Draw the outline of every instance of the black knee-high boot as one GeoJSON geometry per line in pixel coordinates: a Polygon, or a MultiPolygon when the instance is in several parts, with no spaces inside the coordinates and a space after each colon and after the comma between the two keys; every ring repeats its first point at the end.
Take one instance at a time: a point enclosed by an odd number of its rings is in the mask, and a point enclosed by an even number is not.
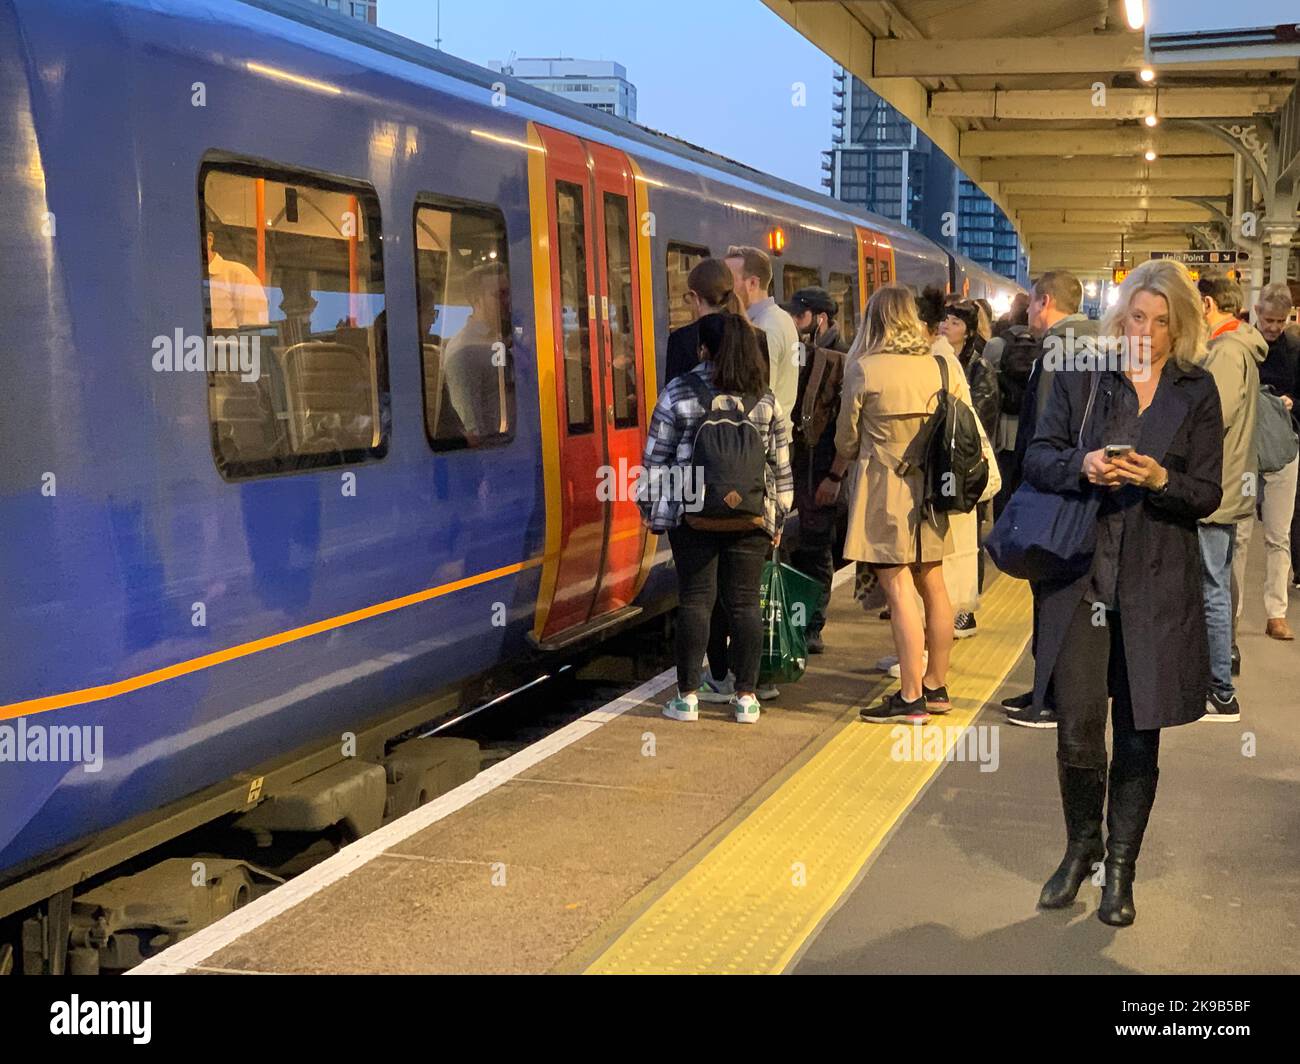
{"type": "Polygon", "coordinates": [[[1058,759],[1058,777],[1067,832],[1067,847],[1065,855],[1059,866],[1043,887],[1038,904],[1044,908],[1062,908],[1072,904],[1082,883],[1091,875],[1095,866],[1104,856],[1101,827],[1106,787],[1106,770],[1070,765],[1058,759]]]}
{"type": "Polygon", "coordinates": [[[1127,926],[1133,923],[1136,915],[1132,891],[1135,865],[1154,800],[1159,772],[1153,769],[1149,774],[1117,776],[1112,766],[1107,813],[1107,854],[1105,864],[1105,881],[1098,912],[1099,919],[1112,926],[1127,926]]]}

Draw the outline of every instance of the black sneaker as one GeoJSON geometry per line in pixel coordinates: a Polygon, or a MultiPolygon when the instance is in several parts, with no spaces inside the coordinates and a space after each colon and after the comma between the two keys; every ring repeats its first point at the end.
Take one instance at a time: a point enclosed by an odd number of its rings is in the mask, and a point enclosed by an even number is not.
{"type": "Polygon", "coordinates": [[[865,708],[860,711],[860,718],[865,721],[876,723],[899,723],[922,724],[930,719],[924,694],[919,698],[911,702],[904,700],[899,690],[883,700],[874,710],[865,708]]]}
{"type": "Polygon", "coordinates": [[[1236,722],[1241,718],[1239,702],[1235,696],[1225,700],[1212,691],[1207,695],[1205,715],[1199,721],[1236,722]]]}
{"type": "Polygon", "coordinates": [[[1035,708],[1032,704],[1022,709],[1008,711],[1006,717],[1007,722],[1014,725],[1040,729],[1055,729],[1058,725],[1058,717],[1054,710],[1047,708],[1035,708]]]}
{"type": "Polygon", "coordinates": [[[1231,649],[1231,662],[1230,669],[1231,675],[1236,676],[1240,675],[1241,667],[1241,655],[1238,646],[1234,643],[1231,649]]]}
{"type": "Polygon", "coordinates": [[[963,611],[956,615],[954,621],[954,639],[960,639],[968,638],[977,634],[977,625],[973,613],[963,611]]]}
{"type": "Polygon", "coordinates": [[[929,688],[922,684],[922,695],[928,711],[935,714],[945,714],[951,711],[952,705],[945,684],[935,688],[929,688]]]}
{"type": "Polygon", "coordinates": [[[1030,690],[1022,694],[1008,697],[1001,700],[1000,705],[1009,710],[1020,710],[1032,707],[1034,691],[1030,690]]]}
{"type": "Polygon", "coordinates": [[[823,654],[825,651],[825,644],[822,636],[819,631],[815,632],[810,631],[807,635],[806,642],[806,649],[809,654],[823,654]]]}
{"type": "Polygon", "coordinates": [[[878,616],[880,620],[887,621],[891,619],[891,610],[887,607],[881,610],[878,616]]]}

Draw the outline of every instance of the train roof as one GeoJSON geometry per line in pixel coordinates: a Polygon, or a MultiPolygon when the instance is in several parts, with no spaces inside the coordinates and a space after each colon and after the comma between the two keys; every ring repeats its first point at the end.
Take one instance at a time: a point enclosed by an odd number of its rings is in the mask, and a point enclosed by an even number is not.
{"type": "Polygon", "coordinates": [[[540,110],[562,116],[577,124],[605,131],[612,136],[647,146],[710,170],[732,176],[845,221],[863,223],[884,234],[927,245],[935,252],[952,255],[952,250],[891,219],[780,178],[674,136],[569,100],[504,74],[470,62],[358,20],[343,18],[308,0],[238,0],[241,4],[272,13],[364,48],[411,63],[456,80],[491,91],[495,83],[506,82],[511,97],[540,110]]]}

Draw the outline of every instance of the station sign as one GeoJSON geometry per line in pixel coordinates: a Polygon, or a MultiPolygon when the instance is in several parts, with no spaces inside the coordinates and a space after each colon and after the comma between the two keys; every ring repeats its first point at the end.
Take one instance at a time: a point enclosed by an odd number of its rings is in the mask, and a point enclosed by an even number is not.
{"type": "Polygon", "coordinates": [[[1160,251],[1150,251],[1149,259],[1171,259],[1190,267],[1227,266],[1248,261],[1250,255],[1244,251],[1216,249],[1208,250],[1160,251]]]}
{"type": "Polygon", "coordinates": [[[1244,251],[1220,249],[1177,251],[1154,251],[1150,253],[1150,259],[1165,259],[1179,262],[1186,266],[1193,281],[1199,281],[1202,272],[1209,270],[1223,274],[1235,281],[1240,281],[1242,272],[1239,264],[1249,261],[1249,254],[1244,251]]]}

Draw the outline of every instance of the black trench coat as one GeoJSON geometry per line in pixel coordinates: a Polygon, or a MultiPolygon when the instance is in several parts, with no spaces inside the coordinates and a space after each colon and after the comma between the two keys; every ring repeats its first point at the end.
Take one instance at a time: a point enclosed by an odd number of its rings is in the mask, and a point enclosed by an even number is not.
{"type": "MultiPolygon", "coordinates": [[[[1136,450],[1155,459],[1170,472],[1165,494],[1146,493],[1139,519],[1127,528],[1119,562],[1124,646],[1136,728],[1142,730],[1186,724],[1203,717],[1209,681],[1208,645],[1197,521],[1220,507],[1223,427],[1219,397],[1212,377],[1199,369],[1182,370],[1171,361],[1165,365],[1155,397],[1142,417],[1136,450]]],[[[1103,374],[1081,447],[1077,443],[1091,383],[1090,372],[1057,372],[1025,459],[1024,478],[1041,491],[1109,490],[1090,486],[1081,477],[1083,456],[1109,442],[1102,437],[1121,384],[1113,374],[1103,374]]],[[[1047,686],[1075,612],[1087,589],[1088,575],[1071,582],[1038,585],[1040,611],[1035,664],[1035,704],[1042,705],[1047,686]]]]}

